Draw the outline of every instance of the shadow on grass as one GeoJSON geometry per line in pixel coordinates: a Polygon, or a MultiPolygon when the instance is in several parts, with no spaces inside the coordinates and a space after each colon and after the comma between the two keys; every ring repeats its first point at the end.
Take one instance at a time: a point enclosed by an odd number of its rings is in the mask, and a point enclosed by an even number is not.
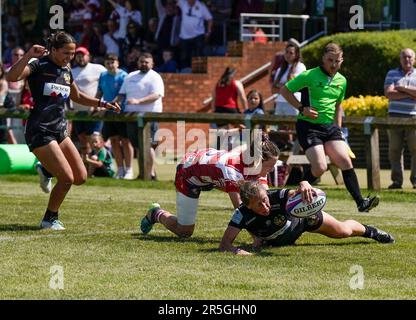
{"type": "Polygon", "coordinates": [[[310,246],[313,247],[317,246],[317,247],[321,246],[325,247],[326,246],[344,246],[363,245],[367,245],[377,243],[376,241],[356,241],[354,242],[341,242],[321,243],[307,243],[295,244],[294,247],[302,247],[302,246],[306,247],[310,246]]]}
{"type": "Polygon", "coordinates": [[[7,225],[0,225],[0,232],[11,231],[36,231],[40,230],[40,228],[39,226],[29,225],[9,224],[7,225]]]}
{"type": "Polygon", "coordinates": [[[218,240],[204,238],[196,237],[184,238],[180,238],[174,235],[173,234],[168,236],[152,235],[145,235],[138,233],[134,233],[131,238],[144,241],[165,242],[170,242],[174,243],[183,242],[192,242],[201,244],[210,243],[218,243],[218,240]]]}

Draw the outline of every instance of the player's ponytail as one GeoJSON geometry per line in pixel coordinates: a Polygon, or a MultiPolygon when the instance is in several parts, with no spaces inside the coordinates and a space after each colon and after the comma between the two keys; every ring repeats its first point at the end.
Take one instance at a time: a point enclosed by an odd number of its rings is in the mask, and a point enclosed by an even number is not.
{"type": "Polygon", "coordinates": [[[53,48],[58,49],[63,47],[67,44],[74,43],[76,43],[76,40],[69,34],[64,31],[57,31],[57,32],[50,35],[46,40],[46,47],[49,52],[53,48]]]}

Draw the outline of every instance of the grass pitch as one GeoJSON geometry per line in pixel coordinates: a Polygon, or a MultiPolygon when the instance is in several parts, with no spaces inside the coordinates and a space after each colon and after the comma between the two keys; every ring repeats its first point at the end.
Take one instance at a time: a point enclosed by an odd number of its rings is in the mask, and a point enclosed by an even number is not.
{"type": "MultiPolygon", "coordinates": [[[[37,228],[49,197],[39,190],[36,176],[0,176],[0,299],[222,299],[415,299],[416,277],[416,227],[415,192],[411,190],[382,192],[380,206],[368,214],[358,213],[352,200],[343,187],[320,185],[328,194],[327,211],[339,219],[355,219],[361,222],[374,225],[393,234],[397,244],[383,245],[364,238],[330,239],[320,235],[305,233],[298,241],[296,246],[266,249],[256,256],[240,257],[217,251],[218,245],[232,213],[231,204],[227,195],[216,191],[202,193],[195,232],[191,239],[179,239],[158,225],[146,237],[138,232],[139,222],[150,202],[157,201],[166,209],[175,212],[175,193],[172,181],[149,183],[137,181],[119,181],[108,179],[90,179],[86,185],[72,188],[63,204],[60,217],[68,230],[62,232],[42,231],[37,228]],[[63,270],[62,290],[51,280],[56,275],[51,267],[63,270]],[[354,289],[359,271],[363,276],[362,288],[354,289]]],[[[250,245],[251,239],[244,230],[237,239],[238,245],[250,245]]]]}

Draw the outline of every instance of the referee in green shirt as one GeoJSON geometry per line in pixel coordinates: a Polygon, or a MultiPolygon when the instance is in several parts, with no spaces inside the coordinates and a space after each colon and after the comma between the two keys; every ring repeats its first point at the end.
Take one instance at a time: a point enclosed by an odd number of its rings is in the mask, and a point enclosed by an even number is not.
{"type": "Polygon", "coordinates": [[[332,163],[341,169],[346,187],[356,202],[359,212],[367,212],[379,204],[379,196],[363,198],[361,194],[359,185],[346,144],[341,131],[342,119],[342,109],[341,104],[345,95],[347,82],[345,77],[338,72],[343,62],[343,52],[340,46],[334,43],[330,43],[324,49],[321,66],[306,71],[290,81],[281,89],[282,96],[293,106],[299,110],[296,128],[299,141],[311,165],[311,172],[307,173],[303,180],[314,181],[327,170],[326,155],[330,158],[332,163]],[[295,98],[294,93],[304,88],[307,89],[309,104],[305,106],[295,98]]]}

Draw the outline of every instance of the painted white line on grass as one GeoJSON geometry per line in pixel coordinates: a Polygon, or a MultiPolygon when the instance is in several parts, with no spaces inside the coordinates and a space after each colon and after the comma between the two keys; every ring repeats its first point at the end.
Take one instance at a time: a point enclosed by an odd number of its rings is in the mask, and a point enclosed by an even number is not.
{"type": "MultiPolygon", "coordinates": [[[[54,238],[77,237],[88,237],[100,235],[123,234],[136,234],[140,232],[137,230],[127,230],[123,231],[101,231],[81,233],[71,233],[65,234],[66,233],[55,234],[51,234],[33,235],[13,237],[8,236],[4,236],[0,237],[0,242],[15,241],[28,241],[41,239],[46,238],[54,238]]],[[[213,231],[224,230],[222,226],[221,228],[214,228],[204,229],[204,232],[209,232],[213,231]]],[[[152,234],[160,234],[165,232],[167,230],[152,230],[152,234]]],[[[177,237],[172,234],[172,238],[177,237]]]]}

